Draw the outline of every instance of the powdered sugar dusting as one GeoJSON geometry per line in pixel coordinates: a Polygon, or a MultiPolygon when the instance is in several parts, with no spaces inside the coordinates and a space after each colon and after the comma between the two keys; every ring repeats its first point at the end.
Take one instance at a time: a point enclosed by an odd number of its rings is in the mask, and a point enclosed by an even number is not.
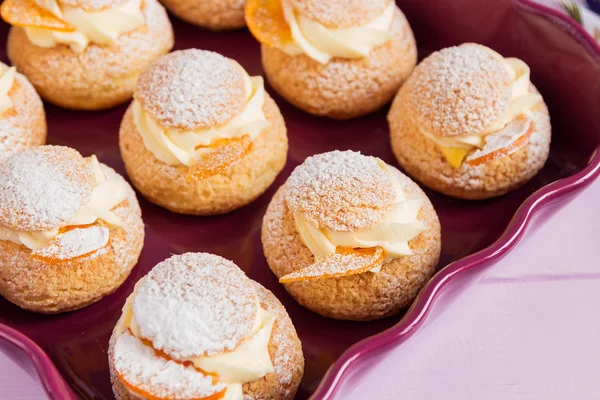
{"type": "Polygon", "coordinates": [[[357,252],[352,252],[334,253],[325,258],[316,259],[314,263],[304,268],[295,271],[280,278],[280,282],[285,283],[299,281],[333,278],[360,274],[381,266],[383,259],[383,249],[380,247],[375,247],[372,252],[363,253],[357,252]]]}
{"type": "Polygon", "coordinates": [[[91,166],[77,151],[66,147],[56,146],[41,146],[41,147],[26,149],[13,156],[0,166],[0,224],[9,229],[20,231],[36,231],[52,229],[60,226],[74,215],[79,208],[90,200],[94,181],[91,166]]]}
{"type": "Polygon", "coordinates": [[[215,255],[204,253],[187,253],[172,257],[160,263],[145,277],[140,281],[133,303],[134,317],[143,338],[150,340],[155,348],[163,351],[176,359],[183,359],[196,356],[211,355],[234,349],[238,343],[249,335],[256,318],[256,293],[245,274],[232,262],[215,255]]]}
{"type": "Polygon", "coordinates": [[[97,11],[102,9],[115,7],[121,5],[125,3],[130,0],[58,0],[58,3],[63,6],[68,6],[82,9],[88,11],[97,11]]]}
{"type": "Polygon", "coordinates": [[[147,346],[128,332],[124,332],[116,341],[114,348],[114,367],[120,378],[141,391],[162,399],[203,399],[225,390],[225,384],[219,382],[213,383],[212,377],[202,374],[192,366],[188,366],[157,356],[153,349],[147,346]]]}
{"type": "Polygon", "coordinates": [[[84,256],[91,255],[95,252],[106,247],[109,241],[109,228],[99,225],[94,225],[86,227],[71,229],[55,237],[47,247],[37,250],[32,251],[32,255],[51,260],[62,261],[66,261],[84,256]]]}
{"type": "Polygon", "coordinates": [[[418,65],[407,83],[406,89],[410,94],[410,102],[413,107],[414,117],[421,127],[432,134],[449,136],[476,134],[483,131],[500,117],[508,108],[511,98],[511,78],[501,58],[482,45],[467,44],[456,47],[451,47],[435,52],[418,65]]]}
{"type": "Polygon", "coordinates": [[[298,213],[309,223],[318,228],[325,228],[337,231],[355,231],[373,226],[382,220],[385,214],[393,205],[396,195],[396,190],[390,177],[378,164],[378,159],[351,151],[334,151],[307,158],[304,163],[294,170],[287,182],[286,201],[288,206],[294,213],[298,213]]]}
{"type": "Polygon", "coordinates": [[[293,8],[306,16],[310,19],[318,22],[326,26],[336,28],[358,26],[363,25],[371,21],[381,14],[389,4],[391,0],[330,0],[326,1],[318,0],[282,0],[290,2],[293,8]]]}
{"type": "Polygon", "coordinates": [[[225,123],[240,111],[246,99],[244,74],[234,62],[219,54],[213,52],[194,49],[173,52],[160,58],[140,75],[134,96],[142,105],[144,110],[148,112],[164,126],[185,129],[195,129],[215,126],[225,123]]]}

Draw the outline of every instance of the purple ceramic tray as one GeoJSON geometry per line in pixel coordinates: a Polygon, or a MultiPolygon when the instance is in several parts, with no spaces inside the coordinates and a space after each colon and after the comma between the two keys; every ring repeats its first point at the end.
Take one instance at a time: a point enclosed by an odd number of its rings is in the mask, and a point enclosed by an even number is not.
{"type": "MultiPolygon", "coordinates": [[[[51,399],[112,399],[106,352],[110,333],[135,282],[157,263],[170,255],[190,251],[209,251],[233,260],[253,278],[272,290],[282,301],[291,315],[303,344],[307,368],[297,399],[329,399],[335,393],[344,374],[359,363],[364,355],[392,343],[399,344],[422,322],[441,287],[454,277],[467,270],[484,267],[511,249],[520,238],[532,216],[540,207],[587,185],[600,173],[600,121],[597,117],[597,108],[600,103],[600,48],[581,28],[559,13],[526,0],[400,0],[399,4],[411,23],[416,35],[421,57],[436,49],[469,41],[485,44],[507,56],[518,56],[532,67],[532,79],[544,96],[550,109],[554,129],[550,157],[544,169],[526,186],[501,198],[480,202],[457,201],[428,191],[441,220],[443,240],[440,270],[406,314],[377,322],[353,323],[325,319],[302,308],[289,297],[267,267],[260,243],[261,220],[271,196],[292,170],[309,155],[335,149],[352,149],[380,157],[390,163],[395,164],[389,145],[385,110],[357,120],[340,122],[314,118],[292,107],[278,96],[274,96],[286,120],[290,141],[288,164],[271,189],[251,205],[225,216],[205,218],[194,218],[175,215],[141,200],[147,232],[145,247],[138,265],[121,288],[98,303],[79,311],[57,316],[44,316],[23,311],[0,298],[0,336],[22,348],[31,358],[51,399]]],[[[48,105],[49,142],[75,147],[85,155],[97,154],[100,160],[124,173],[118,150],[118,127],[126,105],[103,113],[70,112],[48,105]]],[[[214,50],[237,60],[252,74],[262,74],[258,45],[246,30],[224,33],[205,32],[174,19],[177,48],[195,47],[214,50]]],[[[0,35],[6,38],[7,26],[1,26],[0,35]]]]}

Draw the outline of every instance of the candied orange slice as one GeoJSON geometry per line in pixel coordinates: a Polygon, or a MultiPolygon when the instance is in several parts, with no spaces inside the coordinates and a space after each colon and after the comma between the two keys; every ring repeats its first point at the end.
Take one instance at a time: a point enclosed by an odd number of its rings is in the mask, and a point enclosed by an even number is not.
{"type": "MultiPolygon", "coordinates": [[[[137,395],[150,400],[175,400],[182,397],[177,394],[178,390],[164,388],[173,380],[176,385],[186,384],[191,385],[192,390],[196,388],[196,393],[204,391],[212,391],[210,387],[219,384],[218,376],[211,374],[207,374],[200,370],[198,372],[202,377],[191,372],[190,368],[195,368],[191,362],[181,362],[170,357],[164,353],[153,348],[150,342],[137,338],[129,330],[124,332],[115,345],[115,371],[118,378],[130,391],[137,395]],[[204,381],[198,382],[198,378],[202,380],[210,376],[210,382],[204,381]],[[140,363],[144,365],[145,371],[139,368],[140,363]],[[196,384],[190,383],[189,379],[194,380],[196,384]],[[167,375],[161,379],[163,373],[167,375]],[[175,379],[171,374],[175,373],[175,379]]],[[[221,399],[226,395],[227,387],[219,391],[203,397],[188,397],[192,400],[216,400],[221,399]]]]}
{"type": "MultiPolygon", "coordinates": [[[[151,393],[136,386],[128,381],[126,377],[117,371],[116,374],[118,378],[129,390],[142,398],[150,400],[175,400],[177,399],[166,397],[160,397],[156,396],[151,393]]],[[[225,389],[212,395],[207,397],[197,398],[192,398],[189,400],[217,400],[221,399],[225,396],[227,389],[225,389]]]]}
{"type": "Polygon", "coordinates": [[[484,148],[475,152],[466,159],[467,164],[474,166],[479,166],[510,155],[516,152],[527,144],[535,128],[534,122],[525,115],[520,115],[511,122],[503,129],[497,132],[491,134],[486,137],[486,144],[484,148]]]}
{"type": "Polygon", "coordinates": [[[5,0],[0,7],[0,14],[3,20],[11,25],[19,27],[42,28],[66,32],[72,32],[77,29],[68,23],[60,19],[47,10],[36,4],[34,0],[5,0]]]}
{"type": "Polygon", "coordinates": [[[240,138],[224,139],[219,139],[208,148],[208,151],[200,152],[194,159],[189,169],[188,177],[188,181],[193,182],[193,181],[205,179],[223,172],[232,165],[240,160],[249,153],[252,147],[252,140],[248,135],[244,135],[240,138]]]}
{"type": "Polygon", "coordinates": [[[384,253],[382,247],[362,248],[358,248],[338,247],[335,252],[324,258],[318,258],[314,263],[307,267],[293,272],[284,276],[279,279],[280,283],[286,283],[344,277],[363,273],[381,266],[384,260],[384,253]]]}
{"type": "Polygon", "coordinates": [[[285,19],[281,3],[281,0],[247,0],[245,8],[245,17],[249,30],[258,41],[263,44],[275,47],[279,47],[291,42],[292,38],[290,28],[285,19]]]}
{"type": "Polygon", "coordinates": [[[60,233],[50,241],[47,247],[37,250],[32,251],[31,256],[48,264],[55,265],[63,263],[71,262],[88,257],[105,249],[110,245],[109,229],[102,225],[97,224],[69,227],[61,229],[60,233]]]}

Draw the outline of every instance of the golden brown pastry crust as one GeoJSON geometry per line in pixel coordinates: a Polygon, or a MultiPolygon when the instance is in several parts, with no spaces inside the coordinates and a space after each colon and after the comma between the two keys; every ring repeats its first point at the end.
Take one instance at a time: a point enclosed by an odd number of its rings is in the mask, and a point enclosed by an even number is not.
{"type": "Polygon", "coordinates": [[[237,62],[214,52],[195,49],[175,51],[156,60],[140,74],[134,92],[134,97],[140,104],[146,113],[163,127],[190,130],[210,128],[225,124],[242,111],[247,101],[247,93],[246,86],[248,75],[237,62]]]}
{"type": "MultiPolygon", "coordinates": [[[[524,184],[540,171],[548,158],[551,138],[551,129],[549,113],[546,105],[542,101],[533,111],[534,130],[525,146],[513,154],[482,165],[473,167],[465,162],[459,168],[455,168],[448,163],[435,143],[423,135],[412,117],[414,110],[406,106],[405,98],[408,87],[404,86],[400,91],[394,101],[388,115],[390,127],[392,149],[400,165],[414,178],[423,184],[437,191],[453,197],[465,199],[484,199],[502,195],[524,184]]],[[[532,84],[529,91],[538,92],[532,84]]]]}
{"type": "MultiPolygon", "coordinates": [[[[384,265],[379,273],[369,272],[345,277],[288,283],[283,285],[290,294],[303,306],[323,316],[338,319],[363,321],[384,318],[398,313],[409,305],[433,274],[437,265],[441,249],[441,237],[439,220],[428,198],[415,183],[406,178],[404,184],[409,196],[422,198],[424,204],[417,218],[427,226],[427,230],[409,242],[413,255],[395,259],[384,265]]],[[[314,257],[310,251],[303,243],[295,227],[293,215],[285,203],[285,185],[283,185],[274,196],[267,210],[262,227],[262,240],[265,256],[272,271],[279,278],[289,273],[308,266],[314,262],[314,257]]]]}
{"type": "Polygon", "coordinates": [[[292,104],[312,114],[337,119],[347,119],[367,114],[377,110],[390,101],[415,67],[417,59],[417,50],[413,34],[409,24],[402,12],[398,9],[392,27],[392,39],[387,43],[372,50],[368,58],[358,59],[333,58],[325,67],[306,55],[290,56],[278,49],[262,45],[261,50],[264,70],[271,86],[292,104]]]}
{"type": "MultiPolygon", "coordinates": [[[[304,359],[301,344],[291,320],[281,302],[267,289],[258,283],[254,282],[261,307],[275,314],[276,318],[269,344],[269,352],[275,371],[257,380],[244,384],[243,389],[244,394],[255,400],[292,400],[298,390],[304,371],[304,359]]],[[[117,400],[139,400],[139,398],[131,393],[117,376],[114,367],[114,360],[113,351],[116,338],[114,330],[109,343],[108,355],[110,375],[114,393],[117,400]]]]}
{"type": "MultiPolygon", "coordinates": [[[[136,264],[142,248],[144,239],[144,226],[139,205],[132,189],[128,187],[128,198],[112,211],[124,221],[123,228],[110,228],[110,242],[108,251],[98,256],[88,256],[70,262],[53,265],[31,257],[31,251],[24,246],[7,241],[0,241],[0,294],[8,300],[22,308],[41,313],[56,313],[77,310],[97,301],[116,290],[124,281],[136,264]]],[[[112,169],[103,165],[103,170],[109,179],[120,179],[126,184],[124,179],[112,169]]]]}
{"type": "Polygon", "coordinates": [[[13,103],[13,107],[0,116],[0,163],[15,153],[26,148],[42,145],[46,144],[47,128],[45,113],[43,103],[34,88],[24,75],[17,73],[15,79],[13,86],[9,92],[9,96],[13,103]]]}
{"type": "Polygon", "coordinates": [[[281,0],[288,3],[296,12],[301,13],[311,20],[318,22],[327,27],[334,28],[344,28],[364,25],[381,15],[389,4],[389,0],[329,0],[325,2],[322,0],[281,0]]]}
{"type": "Polygon", "coordinates": [[[288,142],[285,124],[277,106],[270,96],[266,94],[263,109],[269,124],[253,142],[252,150],[238,162],[221,174],[196,182],[188,183],[188,167],[183,165],[171,166],[159,160],[146,148],[133,120],[133,113],[131,107],[126,112],[120,128],[120,144],[121,154],[129,177],[140,192],[151,202],[174,212],[185,214],[202,215],[210,215],[226,213],[250,203],[270,186],[285,164],[287,157],[288,142]]]}
{"type": "Polygon", "coordinates": [[[245,26],[244,11],[245,0],[161,0],[165,7],[178,17],[192,24],[205,28],[213,30],[228,30],[240,28],[245,26]]]}
{"type": "Polygon", "coordinates": [[[120,36],[116,46],[101,46],[91,43],[82,53],[75,53],[68,45],[59,45],[49,48],[45,48],[34,45],[27,37],[23,28],[12,27],[9,33],[7,47],[8,57],[21,73],[27,76],[42,98],[50,102],[66,108],[86,110],[95,110],[113,107],[130,99],[132,95],[139,73],[148,65],[158,57],[169,52],[173,45],[173,31],[165,9],[155,0],[144,0],[144,12],[146,19],[146,24],[135,31],[120,36]]]}
{"type": "Polygon", "coordinates": [[[129,0],[58,0],[59,4],[63,6],[68,6],[82,9],[86,11],[94,12],[113,7],[121,5],[127,2],[129,0]]]}
{"type": "Polygon", "coordinates": [[[0,167],[0,227],[21,232],[49,230],[65,225],[67,221],[73,217],[82,206],[90,202],[95,182],[93,172],[88,161],[76,150],[65,146],[54,146],[50,145],[25,150],[17,154],[0,167]],[[44,189],[56,196],[56,201],[41,201],[40,195],[41,191],[37,181],[46,180],[44,189]],[[48,175],[47,167],[51,169],[55,175],[48,175]]]}
{"type": "Polygon", "coordinates": [[[508,110],[512,94],[512,80],[502,56],[488,48],[479,44],[467,43],[460,46],[445,48],[430,55],[418,65],[404,86],[404,100],[411,109],[413,119],[426,131],[435,136],[450,136],[475,135],[487,129],[508,110]]]}

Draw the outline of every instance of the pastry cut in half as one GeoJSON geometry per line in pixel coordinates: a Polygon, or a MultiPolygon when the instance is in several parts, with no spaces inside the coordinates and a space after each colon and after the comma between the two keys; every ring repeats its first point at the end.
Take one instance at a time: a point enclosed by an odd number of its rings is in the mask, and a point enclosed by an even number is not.
{"type": "Polygon", "coordinates": [[[190,49],[174,52],[159,59],[141,74],[134,95],[134,100],[124,116],[120,130],[120,149],[128,174],[134,184],[149,201],[177,213],[197,215],[209,215],[226,213],[250,203],[270,186],[285,164],[287,157],[288,141],[285,123],[277,106],[265,90],[261,76],[252,77],[235,61],[213,52],[190,49]]]}
{"type": "Polygon", "coordinates": [[[367,114],[380,108],[391,100],[416,65],[417,53],[415,41],[410,25],[393,0],[334,0],[324,3],[320,0],[248,0],[245,7],[246,22],[251,32],[261,44],[262,61],[266,76],[274,89],[295,106],[312,114],[337,119],[347,119],[367,114]]]}
{"type": "Polygon", "coordinates": [[[98,162],[95,156],[84,158],[76,150],[59,146],[40,146],[20,151],[0,165],[0,294],[21,308],[42,313],[57,313],[79,309],[99,300],[119,287],[136,264],[143,245],[144,227],[139,206],[135,194],[127,182],[112,169],[98,162]]]}
{"type": "Polygon", "coordinates": [[[155,0],[5,0],[0,9],[2,18],[12,26],[8,35],[7,52],[12,64],[27,77],[44,100],[66,108],[88,110],[106,109],[127,101],[131,98],[137,77],[144,67],[161,55],[169,52],[174,42],[172,28],[165,9],[155,0]]]}
{"type": "Polygon", "coordinates": [[[26,77],[16,71],[16,67],[10,67],[0,62],[0,163],[15,153],[26,148],[42,145],[46,143],[47,129],[44,107],[40,97],[26,77]]]}
{"type": "Polygon", "coordinates": [[[267,209],[262,228],[263,249],[270,268],[291,295],[303,306],[326,317],[348,320],[373,320],[396,314],[408,306],[435,271],[441,250],[440,224],[436,213],[429,199],[415,183],[396,169],[377,158],[350,151],[335,151],[310,157],[293,172],[285,184],[278,190],[267,209]]]}
{"type": "Polygon", "coordinates": [[[530,80],[530,68],[518,58],[505,58],[485,46],[469,43],[435,52],[420,63],[397,95],[388,114],[393,152],[401,166],[413,177],[428,187],[450,196],[466,199],[483,199],[502,195],[524,184],[540,171],[548,158],[551,138],[551,127],[548,109],[542,97],[530,80]]]}
{"type": "Polygon", "coordinates": [[[215,30],[229,30],[245,27],[244,12],[244,6],[245,0],[161,0],[165,7],[175,15],[180,18],[190,23],[206,29],[215,30]]]}
{"type": "Polygon", "coordinates": [[[285,308],[271,292],[256,282],[249,279],[234,263],[216,255],[204,253],[188,253],[173,256],[155,266],[148,274],[140,280],[124,306],[122,315],[113,331],[108,352],[111,379],[116,400],[153,399],[172,399],[187,400],[208,399],[240,400],[251,399],[274,400],[293,400],[304,371],[304,361],[301,344],[285,308]]]}

